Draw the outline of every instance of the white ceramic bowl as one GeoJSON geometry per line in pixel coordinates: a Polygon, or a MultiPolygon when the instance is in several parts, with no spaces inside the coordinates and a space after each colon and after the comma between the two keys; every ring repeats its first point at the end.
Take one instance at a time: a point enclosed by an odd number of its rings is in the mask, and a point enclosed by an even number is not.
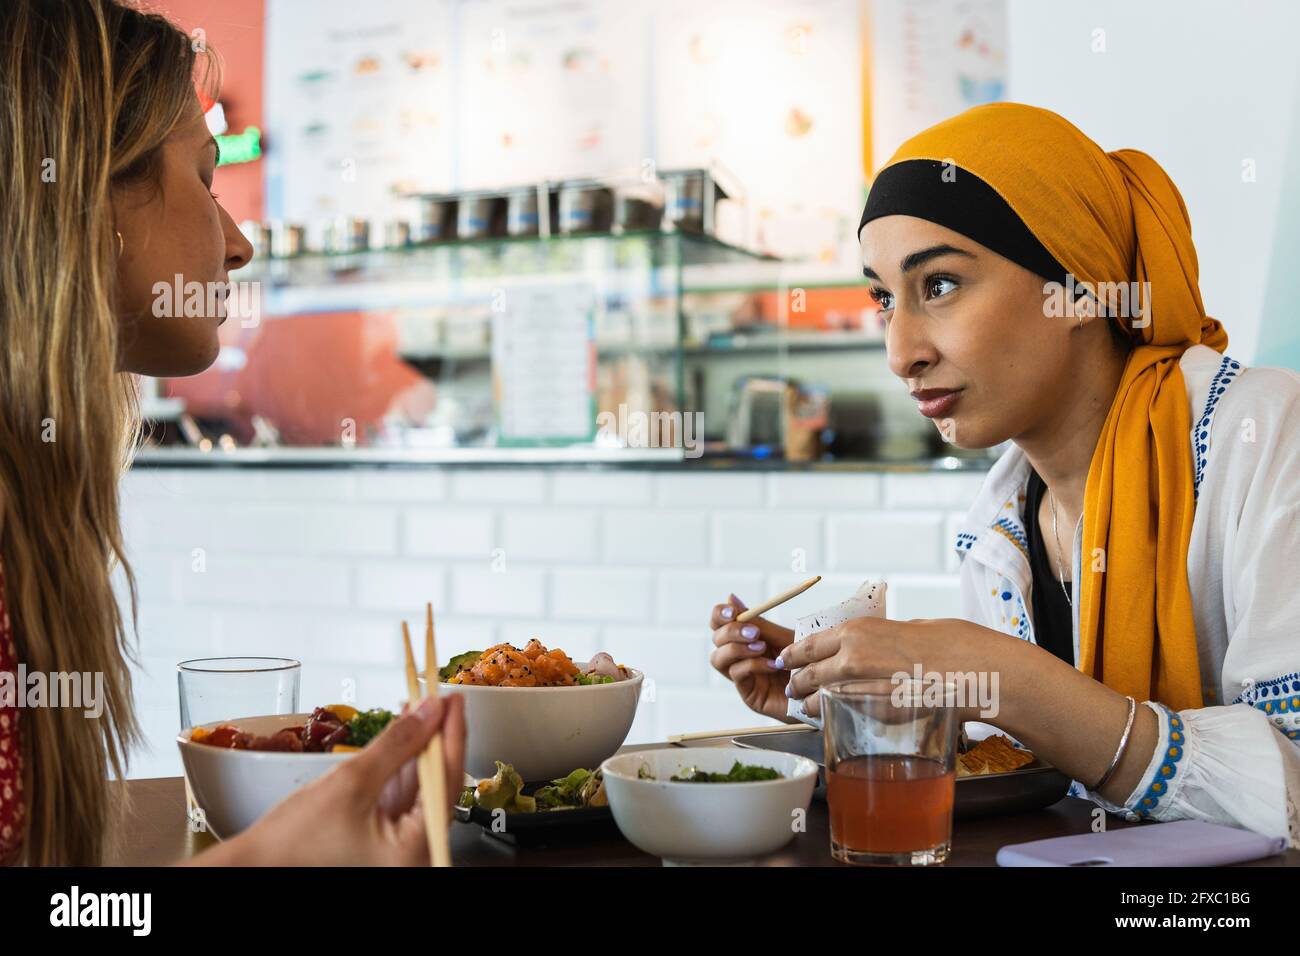
{"type": "Polygon", "coordinates": [[[643,851],[661,857],[665,863],[722,863],[752,860],[778,850],[793,838],[800,810],[806,815],[817,779],[817,764],[804,757],[772,751],[737,748],[694,747],[647,750],[613,756],[601,765],[613,818],[626,838],[643,851]],[[773,768],[784,776],[777,780],[736,783],[703,783],[671,782],[670,777],[692,766],[707,772],[727,772],[735,762],[773,768]],[[638,772],[643,767],[657,779],[638,779],[638,772]]]}
{"type": "Polygon", "coordinates": [[[627,680],[595,685],[533,688],[440,684],[440,690],[464,696],[467,730],[466,772],[479,779],[495,774],[495,761],[512,764],[524,781],[539,782],[561,777],[578,768],[593,769],[623,745],[635,717],[643,680],[643,673],[631,669],[627,680]]]}
{"type": "MultiPolygon", "coordinates": [[[[205,824],[218,839],[226,839],[245,829],[281,800],[349,758],[353,753],[296,753],[235,750],[190,741],[191,728],[178,735],[177,740],[186,774],[197,805],[203,811],[205,824]]],[[[250,733],[269,735],[281,729],[305,724],[311,714],[293,714],[239,718],[202,725],[208,730],[228,723],[250,733]]]]}

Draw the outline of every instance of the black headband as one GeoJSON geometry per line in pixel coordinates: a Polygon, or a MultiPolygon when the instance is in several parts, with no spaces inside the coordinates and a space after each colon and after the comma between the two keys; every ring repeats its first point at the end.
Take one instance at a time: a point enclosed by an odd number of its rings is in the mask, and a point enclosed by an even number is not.
{"type": "Polygon", "coordinates": [[[1046,249],[1000,195],[980,178],[951,164],[927,159],[899,161],[881,171],[871,186],[858,231],[871,220],[890,215],[906,215],[926,220],[953,230],[984,246],[1046,279],[1067,284],[1068,272],[1046,249]]]}

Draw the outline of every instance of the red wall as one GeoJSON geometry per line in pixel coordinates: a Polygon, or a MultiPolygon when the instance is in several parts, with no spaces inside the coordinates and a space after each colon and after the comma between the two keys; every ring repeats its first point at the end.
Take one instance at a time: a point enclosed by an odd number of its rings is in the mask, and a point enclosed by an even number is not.
{"type": "MultiPolygon", "coordinates": [[[[258,126],[267,135],[262,116],[265,21],[265,0],[151,0],[149,8],[168,17],[188,32],[202,28],[210,47],[216,50],[221,61],[223,78],[221,98],[232,134],[241,132],[248,126],[258,126]]],[[[263,163],[257,162],[220,167],[215,175],[214,190],[235,221],[264,218],[263,163]]]]}

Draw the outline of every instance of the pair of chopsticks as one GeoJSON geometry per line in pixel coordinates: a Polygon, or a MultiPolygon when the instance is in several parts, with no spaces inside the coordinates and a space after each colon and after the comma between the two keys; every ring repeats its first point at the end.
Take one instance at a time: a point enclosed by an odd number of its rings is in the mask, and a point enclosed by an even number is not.
{"type": "MultiPolygon", "coordinates": [[[[449,821],[446,815],[447,799],[447,785],[442,743],[442,734],[438,732],[417,759],[417,769],[426,831],[432,865],[436,867],[451,867],[448,834],[449,821]]],[[[432,606],[430,602],[426,605],[425,682],[427,696],[438,697],[437,666],[432,606]]],[[[422,699],[408,625],[403,620],[402,629],[405,648],[406,672],[409,699],[414,707],[422,699]]]]}
{"type": "Polygon", "coordinates": [[[667,743],[676,744],[696,740],[766,734],[808,731],[814,731],[818,728],[804,723],[790,724],[764,725],[764,726],[713,731],[703,731],[672,735],[667,738],[667,743]]]}

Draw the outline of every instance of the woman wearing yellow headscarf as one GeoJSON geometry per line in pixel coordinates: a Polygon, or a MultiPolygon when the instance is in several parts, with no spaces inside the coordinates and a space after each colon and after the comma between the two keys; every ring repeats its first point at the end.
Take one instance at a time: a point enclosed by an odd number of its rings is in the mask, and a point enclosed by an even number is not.
{"type": "Polygon", "coordinates": [[[859,233],[866,276],[886,322],[889,364],[946,439],[964,448],[1011,444],[992,470],[957,540],[967,620],[897,621],[863,618],[793,644],[791,631],[766,621],[738,625],[735,597],[713,609],[714,666],[732,679],[750,707],[785,720],[787,696],[815,716],[820,686],[863,675],[992,672],[998,676],[998,713],[965,706],[961,717],[993,723],[1076,779],[1074,791],[1130,817],[1211,819],[1297,840],[1300,777],[1300,512],[1300,376],[1277,369],[1248,369],[1223,354],[1228,336],[1203,307],[1188,213],[1176,187],[1152,157],[1134,150],[1105,151],[1063,118],[1043,109],[1002,102],[972,109],[914,136],[883,166],[871,188],[859,233]]]}

